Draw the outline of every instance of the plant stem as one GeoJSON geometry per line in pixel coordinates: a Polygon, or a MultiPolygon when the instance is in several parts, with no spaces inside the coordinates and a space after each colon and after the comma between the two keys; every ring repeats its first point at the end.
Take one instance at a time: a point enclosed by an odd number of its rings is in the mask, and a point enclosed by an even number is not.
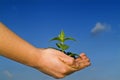
{"type": "Polygon", "coordinates": [[[64,44],[64,42],[61,42],[61,44],[64,44]]]}
{"type": "MultiPolygon", "coordinates": [[[[62,51],[63,53],[64,51],[63,47],[62,49],[61,47],[62,51]]],[[[62,45],[64,45],[64,42],[61,42],[62,45]]]]}

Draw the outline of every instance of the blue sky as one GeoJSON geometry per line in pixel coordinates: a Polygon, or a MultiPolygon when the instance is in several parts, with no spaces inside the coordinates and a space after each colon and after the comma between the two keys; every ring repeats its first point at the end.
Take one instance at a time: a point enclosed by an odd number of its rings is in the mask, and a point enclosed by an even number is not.
{"type": "MultiPolygon", "coordinates": [[[[65,78],[59,80],[120,80],[120,63],[119,65],[120,57],[120,1],[118,0],[64,0],[0,0],[0,21],[7,25],[14,32],[34,46],[39,47],[45,48],[51,46],[55,47],[54,42],[49,42],[49,40],[55,36],[57,36],[61,30],[65,31],[66,36],[70,36],[75,38],[78,42],[67,42],[67,44],[71,46],[69,50],[67,51],[71,51],[77,53],[85,52],[91,60],[92,65],[89,67],[81,71],[75,73],[65,78]]],[[[18,63],[10,60],[3,57],[0,57],[0,80],[57,80],[44,74],[36,70],[18,63]]]]}

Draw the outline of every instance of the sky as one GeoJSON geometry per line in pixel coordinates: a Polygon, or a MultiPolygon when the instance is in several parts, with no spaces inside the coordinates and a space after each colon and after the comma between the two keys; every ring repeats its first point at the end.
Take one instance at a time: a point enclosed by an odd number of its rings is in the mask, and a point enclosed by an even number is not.
{"type": "MultiPolygon", "coordinates": [[[[60,33],[61,30],[64,30],[66,36],[69,36],[74,38],[78,41],[74,42],[70,41],[66,42],[70,47],[68,51],[74,52],[78,54],[82,53],[80,52],[85,52],[90,59],[91,61],[91,66],[70,75],[64,78],[58,80],[120,80],[120,26],[120,1],[118,0],[0,0],[0,22],[4,23],[5,25],[19,36],[28,42],[36,47],[43,48],[52,47],[50,46],[55,47],[55,43],[53,42],[49,42],[50,39],[56,36],[60,33]]],[[[0,56],[0,80],[57,80],[34,69],[16,62],[8,59],[4,57],[0,56]]]]}

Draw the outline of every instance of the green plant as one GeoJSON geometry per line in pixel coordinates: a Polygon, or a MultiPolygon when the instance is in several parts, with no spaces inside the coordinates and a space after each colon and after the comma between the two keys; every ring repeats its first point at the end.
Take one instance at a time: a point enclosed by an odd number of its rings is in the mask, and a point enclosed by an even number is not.
{"type": "MultiPolygon", "coordinates": [[[[57,49],[58,50],[59,50],[63,52],[69,56],[74,57],[72,58],[77,58],[79,55],[72,52],[66,52],[65,49],[66,51],[69,47],[66,43],[65,45],[65,41],[72,40],[72,41],[76,41],[74,38],[70,37],[66,37],[64,31],[62,30],[58,36],[51,39],[50,41],[55,41],[55,40],[59,42],[56,43],[57,49]]],[[[56,49],[56,48],[55,47],[55,49],[56,49]]]]}

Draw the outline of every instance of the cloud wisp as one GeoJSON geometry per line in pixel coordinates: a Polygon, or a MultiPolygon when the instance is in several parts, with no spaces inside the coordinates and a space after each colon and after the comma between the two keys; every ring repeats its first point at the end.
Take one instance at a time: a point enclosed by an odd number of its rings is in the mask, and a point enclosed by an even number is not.
{"type": "Polygon", "coordinates": [[[6,70],[2,72],[10,79],[13,78],[13,75],[10,71],[6,70]]]}
{"type": "Polygon", "coordinates": [[[91,29],[91,33],[94,35],[98,35],[99,34],[110,30],[111,28],[109,25],[100,23],[101,22],[97,22],[95,26],[91,29]]]}

